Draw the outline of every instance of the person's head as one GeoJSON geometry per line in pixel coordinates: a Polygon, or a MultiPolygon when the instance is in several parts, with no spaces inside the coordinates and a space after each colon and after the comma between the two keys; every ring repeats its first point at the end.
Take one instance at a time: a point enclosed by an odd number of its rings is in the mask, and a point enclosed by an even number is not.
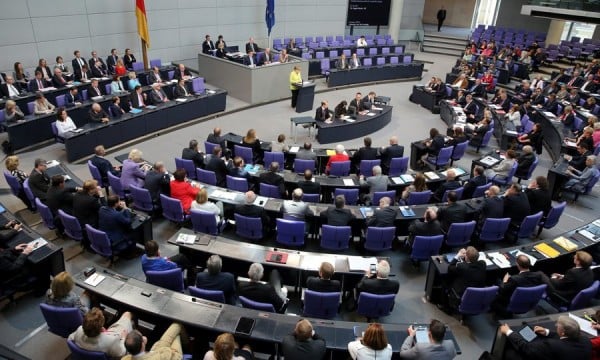
{"type": "Polygon", "coordinates": [[[431,208],[427,208],[424,214],[424,216],[425,222],[429,222],[433,221],[437,219],[437,213],[435,209],[430,207],[431,208]]]}
{"type": "Polygon", "coordinates": [[[201,188],[198,192],[195,199],[198,204],[203,204],[207,202],[208,200],[208,194],[206,189],[205,188],[201,188]]]}
{"type": "Polygon", "coordinates": [[[576,266],[581,267],[585,269],[588,269],[592,264],[593,259],[591,255],[587,252],[583,251],[577,251],[574,256],[574,263],[576,266]]]}
{"type": "Polygon", "coordinates": [[[91,194],[95,194],[98,190],[98,184],[96,180],[87,180],[85,181],[84,182],[82,188],[85,193],[91,194]]]}
{"type": "Polygon", "coordinates": [[[301,69],[299,66],[294,66],[293,71],[297,73],[300,73],[301,69]]]}
{"type": "Polygon", "coordinates": [[[421,191],[425,189],[426,187],[426,180],[424,174],[421,172],[417,172],[415,175],[413,184],[414,186],[417,191],[421,191]]]}
{"type": "Polygon", "coordinates": [[[486,190],[485,194],[489,197],[493,197],[497,196],[500,192],[500,188],[498,186],[494,185],[493,185],[487,190],[486,190]]]}
{"type": "Polygon", "coordinates": [[[62,75],[62,70],[59,68],[55,68],[54,71],[54,75],[58,77],[61,77],[62,75]]]}
{"type": "Polygon", "coordinates": [[[141,332],[137,330],[133,330],[127,334],[124,345],[128,353],[133,355],[137,355],[143,352],[145,352],[145,348],[147,343],[147,337],[143,336],[141,332]]]}
{"type": "Polygon", "coordinates": [[[312,181],[313,173],[312,175],[312,170],[308,169],[305,169],[304,173],[304,177],[305,181],[312,181]]]}
{"type": "Polygon", "coordinates": [[[537,133],[541,131],[541,124],[539,123],[535,123],[533,129],[533,131],[537,133]]]}
{"type": "Polygon", "coordinates": [[[124,52],[125,52],[125,55],[131,55],[131,50],[128,48],[126,48],[124,52]]]}
{"type": "Polygon", "coordinates": [[[141,94],[142,93],[142,89],[141,85],[136,85],[134,88],[134,89],[137,94],[141,94]]]}
{"type": "Polygon", "coordinates": [[[234,351],[236,347],[235,341],[233,335],[230,333],[224,333],[219,335],[215,341],[213,351],[215,360],[230,360],[234,358],[234,351]]]}
{"type": "Polygon", "coordinates": [[[153,90],[158,91],[160,90],[160,85],[159,83],[156,83],[152,84],[152,86],[153,90]]]}
{"type": "Polygon", "coordinates": [[[275,161],[271,162],[271,163],[269,167],[269,171],[275,173],[277,173],[279,170],[279,163],[275,161]]]}
{"type": "Polygon", "coordinates": [[[216,126],[213,130],[213,135],[218,137],[219,136],[221,135],[221,128],[217,127],[216,126]]]}
{"type": "Polygon", "coordinates": [[[297,188],[293,190],[292,195],[292,200],[295,201],[301,201],[303,196],[303,192],[302,189],[298,188],[297,188]]]}
{"type": "Polygon", "coordinates": [[[324,109],[328,108],[328,101],[324,100],[321,103],[321,107],[324,109]]]}
{"type": "Polygon", "coordinates": [[[384,330],[382,325],[378,323],[371,323],[364,333],[362,340],[362,344],[374,350],[382,350],[386,348],[388,344],[388,341],[384,330]]]}
{"type": "Polygon", "coordinates": [[[483,175],[484,171],[484,168],[481,166],[475,166],[474,171],[475,176],[479,176],[483,175]]]}
{"type": "Polygon", "coordinates": [[[305,142],[303,146],[304,150],[311,150],[312,146],[313,145],[309,142],[305,142]]]}
{"type": "Polygon", "coordinates": [[[101,309],[94,307],[89,312],[85,314],[82,325],[83,332],[87,337],[94,338],[100,335],[102,331],[104,325],[105,319],[101,309]]]}
{"type": "Polygon", "coordinates": [[[335,150],[336,154],[341,154],[343,153],[345,149],[343,145],[342,144],[338,144],[337,146],[336,144],[335,150]]]}
{"type": "Polygon", "coordinates": [[[64,298],[69,295],[69,293],[73,290],[74,284],[74,280],[68,272],[64,271],[55,276],[51,284],[50,289],[51,287],[52,296],[56,299],[60,299],[64,298]]]}
{"type": "Polygon", "coordinates": [[[40,158],[36,158],[34,161],[34,168],[39,171],[45,171],[47,166],[47,164],[45,160],[40,158]]]}
{"type": "Polygon", "coordinates": [[[116,75],[116,74],[112,76],[112,80],[113,82],[117,82],[121,80],[120,79],[119,75],[116,75]]]}
{"type": "Polygon", "coordinates": [[[92,79],[91,82],[91,86],[94,87],[98,87],[98,79],[92,79]]]}
{"type": "Polygon", "coordinates": [[[104,156],[105,154],[105,149],[103,145],[97,145],[94,149],[95,155],[100,156],[104,156]]]}
{"type": "Polygon", "coordinates": [[[253,191],[249,191],[245,193],[245,204],[249,204],[247,205],[253,204],[256,199],[257,196],[256,195],[253,191]]]}
{"type": "Polygon", "coordinates": [[[56,110],[56,119],[59,121],[65,121],[67,117],[67,113],[65,108],[63,107],[58,107],[56,110]]]}
{"type": "Polygon", "coordinates": [[[215,146],[213,149],[213,155],[217,157],[220,157],[221,155],[222,150],[220,146],[215,146]]]}
{"type": "Polygon", "coordinates": [[[479,256],[479,252],[478,251],[475,247],[471,246],[468,246],[466,249],[466,253],[465,257],[467,262],[472,263],[476,263],[474,262],[478,261],[479,256]]]}
{"type": "Polygon", "coordinates": [[[233,166],[236,168],[242,168],[244,165],[244,161],[242,157],[240,156],[235,156],[233,159],[233,166]]]}
{"type": "Polygon", "coordinates": [[[9,84],[14,84],[14,79],[12,75],[6,75],[5,78],[6,83],[9,84]]]}
{"type": "Polygon", "coordinates": [[[198,151],[198,141],[194,139],[193,139],[189,141],[189,149],[198,151]]]}
{"type": "Polygon", "coordinates": [[[526,154],[531,154],[533,153],[533,149],[532,146],[528,145],[525,145],[522,150],[526,154]]]}
{"type": "Polygon", "coordinates": [[[215,254],[216,255],[211,255],[208,259],[206,264],[208,273],[211,275],[216,275],[221,272],[222,266],[222,260],[220,256],[215,254]]]}
{"type": "Polygon", "coordinates": [[[279,134],[277,138],[277,142],[280,143],[284,143],[286,139],[285,135],[283,134],[279,134]]]}
{"type": "Polygon", "coordinates": [[[456,171],[453,169],[448,169],[446,177],[447,177],[447,181],[451,181],[455,180],[456,176],[456,171]]]}
{"type": "Polygon", "coordinates": [[[372,168],[373,177],[374,176],[378,176],[382,175],[382,170],[381,166],[377,165],[372,168]]]}
{"type": "Polygon", "coordinates": [[[511,149],[506,152],[506,157],[510,159],[515,159],[517,156],[517,154],[515,150],[514,150],[511,149]]]}
{"type": "Polygon", "coordinates": [[[52,176],[51,181],[51,186],[54,187],[61,187],[65,184],[64,176],[59,174],[57,175],[52,176]]]}
{"type": "Polygon", "coordinates": [[[261,280],[263,276],[264,272],[264,269],[261,263],[254,263],[252,264],[251,264],[248,272],[248,276],[251,281],[257,282],[261,280]]]}
{"type": "Polygon", "coordinates": [[[136,79],[136,73],[132,71],[131,70],[128,74],[129,79],[136,79]]]}
{"type": "Polygon", "coordinates": [[[12,110],[16,109],[16,102],[13,100],[10,99],[6,101],[5,109],[12,110]]]}
{"type": "Polygon", "coordinates": [[[516,260],[517,266],[520,272],[521,271],[527,271],[529,270],[531,266],[531,262],[528,256],[524,255],[519,255],[516,260]]]}
{"type": "Polygon", "coordinates": [[[447,199],[449,203],[455,203],[457,201],[458,197],[456,191],[452,191],[454,190],[448,192],[447,199]]]}
{"type": "Polygon", "coordinates": [[[376,267],[377,273],[377,277],[383,279],[388,278],[390,271],[390,266],[387,260],[383,260],[379,261],[376,267]]]}
{"type": "Polygon", "coordinates": [[[114,96],[113,98],[112,96],[112,100],[111,98],[113,104],[119,105],[120,103],[120,98],[118,96],[114,96]]]}
{"type": "Polygon", "coordinates": [[[119,205],[120,201],[119,196],[117,195],[109,195],[107,198],[107,206],[112,208],[116,208],[119,205]]]}
{"type": "Polygon", "coordinates": [[[177,181],[181,182],[185,181],[186,175],[186,170],[182,168],[178,168],[173,174],[174,180],[177,181]]]}
{"type": "Polygon", "coordinates": [[[438,135],[439,135],[439,130],[435,128],[431,128],[429,132],[430,138],[432,138],[432,139],[438,135]]]}
{"type": "Polygon", "coordinates": [[[91,106],[92,110],[96,113],[99,113],[102,109],[100,105],[101,104],[95,103],[93,103],[92,108],[91,106]]]}
{"type": "Polygon", "coordinates": [[[178,86],[183,87],[185,87],[185,79],[179,79],[178,82],[178,86]]]}
{"type": "Polygon", "coordinates": [[[154,163],[153,168],[156,172],[163,173],[165,172],[165,166],[163,162],[162,161],[158,161],[154,163]]]}
{"type": "Polygon", "coordinates": [[[297,323],[294,330],[294,335],[297,341],[306,341],[311,338],[313,333],[313,329],[312,325],[309,320],[305,319],[300,319],[297,323]]]}
{"type": "Polygon", "coordinates": [[[137,163],[141,162],[142,160],[143,153],[138,149],[135,148],[131,150],[128,156],[128,159],[133,161],[137,163]]]}
{"type": "Polygon", "coordinates": [[[577,151],[581,154],[583,154],[585,153],[589,150],[587,145],[584,143],[580,143],[577,147],[577,151]]]}
{"type": "Polygon", "coordinates": [[[256,140],[256,133],[255,129],[249,129],[247,132],[245,139],[247,141],[252,141],[256,140]]]}
{"type": "Polygon", "coordinates": [[[334,200],[335,206],[335,207],[339,209],[344,208],[345,204],[345,199],[344,195],[337,195],[334,200]]]}
{"type": "Polygon", "coordinates": [[[334,273],[334,267],[331,263],[327,262],[322,262],[319,268],[319,274],[320,278],[326,280],[330,280],[332,277],[334,273]]]}
{"type": "Polygon", "coordinates": [[[205,39],[207,42],[211,40],[210,35],[206,34],[208,35],[205,35],[205,39]]]}
{"type": "Polygon", "coordinates": [[[578,339],[580,335],[580,328],[577,322],[573,319],[565,315],[560,315],[556,323],[556,331],[559,337],[566,337],[569,339],[578,339]]]}
{"type": "Polygon", "coordinates": [[[391,138],[390,136],[389,143],[391,145],[397,145],[398,143],[398,137],[396,136],[392,136],[391,138]]]}
{"type": "Polygon", "coordinates": [[[445,336],[446,328],[446,327],[441,321],[434,319],[430,322],[429,329],[429,336],[430,338],[433,342],[438,344],[443,342],[445,336]]]}
{"type": "Polygon", "coordinates": [[[359,92],[358,91],[355,95],[355,100],[356,98],[357,102],[360,100],[361,100],[362,96],[363,95],[359,92]]]}
{"type": "MultiPolygon", "coordinates": [[[[77,87],[73,87],[69,89],[69,92],[74,96],[76,96],[78,93],[78,89],[77,87]]],[[[95,80],[96,82],[96,86],[97,84],[97,80],[95,80]]]]}
{"type": "Polygon", "coordinates": [[[382,208],[384,208],[389,207],[391,203],[391,199],[390,198],[386,196],[387,197],[382,197],[379,202],[379,206],[382,208]]]}
{"type": "Polygon", "coordinates": [[[147,240],[144,245],[145,253],[147,257],[155,257],[160,256],[159,247],[159,243],[154,240],[147,240]]]}

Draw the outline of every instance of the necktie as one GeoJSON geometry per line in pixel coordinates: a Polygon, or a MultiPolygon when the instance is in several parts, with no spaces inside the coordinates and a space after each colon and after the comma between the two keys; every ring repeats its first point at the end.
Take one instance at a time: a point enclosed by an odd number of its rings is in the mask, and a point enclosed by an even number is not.
{"type": "Polygon", "coordinates": [[[41,80],[38,79],[37,81],[38,85],[38,89],[42,89],[43,87],[41,80]]]}
{"type": "Polygon", "coordinates": [[[572,85],[576,79],[575,77],[569,81],[568,86],[572,86],[572,85]]]}
{"type": "Polygon", "coordinates": [[[100,92],[98,88],[96,87],[94,87],[94,89],[97,95],[100,95],[100,92]]]}
{"type": "Polygon", "coordinates": [[[118,88],[121,92],[123,90],[122,87],[120,80],[118,83],[118,88]]]}
{"type": "Polygon", "coordinates": [[[11,84],[8,86],[10,86],[10,90],[9,92],[13,93],[9,96],[15,96],[19,94],[16,88],[11,84]]]}
{"type": "Polygon", "coordinates": [[[156,91],[161,101],[163,101],[163,96],[161,92],[157,90],[158,91],[156,91]]]}
{"type": "Polygon", "coordinates": [[[138,94],[138,98],[139,104],[140,106],[144,106],[143,98],[141,94],[138,94]]]}

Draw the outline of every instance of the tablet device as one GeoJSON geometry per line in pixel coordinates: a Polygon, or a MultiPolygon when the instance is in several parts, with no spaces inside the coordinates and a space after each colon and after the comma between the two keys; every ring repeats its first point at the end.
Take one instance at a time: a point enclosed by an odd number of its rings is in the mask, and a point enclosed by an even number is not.
{"type": "Polygon", "coordinates": [[[250,336],[252,331],[255,324],[255,320],[251,318],[243,317],[241,317],[238,321],[235,331],[236,334],[238,334],[250,336]]]}
{"type": "Polygon", "coordinates": [[[535,333],[532,328],[528,326],[524,326],[520,331],[519,329],[519,333],[527,342],[531,342],[534,338],[535,339],[537,335],[535,333]]]}
{"type": "Polygon", "coordinates": [[[423,326],[419,326],[415,328],[416,332],[415,339],[417,343],[421,343],[425,344],[429,343],[428,328],[429,327],[423,326]]]}

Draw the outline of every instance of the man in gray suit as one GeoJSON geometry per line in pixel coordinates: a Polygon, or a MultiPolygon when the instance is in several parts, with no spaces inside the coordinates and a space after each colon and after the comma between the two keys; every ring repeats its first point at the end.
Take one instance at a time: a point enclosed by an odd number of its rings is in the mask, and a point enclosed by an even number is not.
{"type": "Polygon", "coordinates": [[[411,325],[408,329],[408,335],[405,339],[400,351],[400,356],[402,359],[443,360],[448,360],[453,359],[456,355],[456,351],[452,340],[444,340],[446,328],[444,324],[438,320],[433,319],[429,325],[428,336],[428,342],[416,342],[416,329],[411,325]]]}
{"type": "MultiPolygon", "coordinates": [[[[382,192],[387,191],[388,177],[382,175],[382,171],[381,166],[377,165],[372,168],[373,175],[365,179],[363,175],[360,176],[359,181],[361,186],[369,186],[369,193],[363,197],[363,203],[369,204],[375,192],[382,192]]],[[[394,200],[392,198],[392,203],[394,200]]]]}

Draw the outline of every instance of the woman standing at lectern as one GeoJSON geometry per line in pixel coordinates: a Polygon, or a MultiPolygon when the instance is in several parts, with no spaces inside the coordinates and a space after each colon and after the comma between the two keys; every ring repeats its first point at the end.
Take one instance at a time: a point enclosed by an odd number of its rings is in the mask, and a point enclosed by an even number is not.
{"type": "Polygon", "coordinates": [[[295,109],[296,105],[300,86],[299,88],[298,84],[302,84],[301,69],[299,66],[294,66],[292,73],[291,71],[289,82],[290,80],[290,89],[292,94],[291,101],[291,107],[295,109]]]}

